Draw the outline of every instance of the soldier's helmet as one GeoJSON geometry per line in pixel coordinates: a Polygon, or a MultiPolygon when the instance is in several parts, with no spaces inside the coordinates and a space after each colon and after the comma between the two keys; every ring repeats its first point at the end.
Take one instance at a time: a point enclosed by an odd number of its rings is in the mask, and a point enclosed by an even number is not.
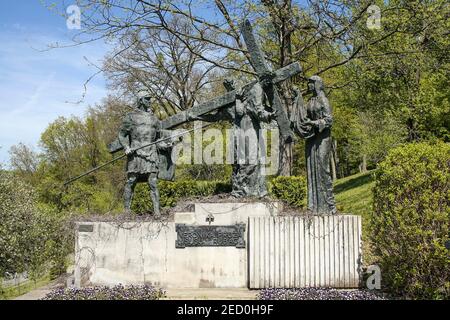
{"type": "Polygon", "coordinates": [[[151,103],[151,98],[150,94],[146,91],[144,90],[140,90],[137,95],[137,104],[138,108],[145,108],[146,111],[150,109],[151,103]]]}

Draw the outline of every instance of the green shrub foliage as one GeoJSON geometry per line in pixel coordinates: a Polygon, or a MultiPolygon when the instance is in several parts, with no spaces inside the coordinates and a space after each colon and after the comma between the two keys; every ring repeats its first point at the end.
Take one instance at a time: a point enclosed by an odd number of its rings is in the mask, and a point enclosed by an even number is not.
{"type": "Polygon", "coordinates": [[[374,190],[374,213],[371,219],[371,227],[370,236],[375,248],[376,253],[379,257],[382,270],[383,285],[395,293],[418,299],[427,298],[450,298],[450,253],[445,247],[445,242],[449,240],[450,196],[450,145],[442,143],[435,144],[417,143],[403,146],[392,150],[384,161],[380,164],[375,176],[376,180],[374,190]]]}
{"type": "Polygon", "coordinates": [[[52,212],[38,208],[36,204],[36,198],[34,190],[29,186],[10,174],[0,171],[0,278],[8,274],[27,272],[33,280],[49,271],[54,276],[64,270],[65,259],[71,248],[68,239],[68,235],[64,230],[64,224],[59,216],[52,212]]]}
{"type": "MultiPolygon", "coordinates": [[[[184,180],[172,182],[164,181],[159,181],[158,183],[160,194],[160,203],[162,208],[167,207],[172,207],[176,205],[177,201],[184,198],[199,197],[205,197],[217,194],[229,192],[231,191],[231,186],[229,182],[217,181],[206,181],[184,180]]],[[[133,212],[140,213],[147,213],[153,211],[150,196],[150,192],[147,184],[141,183],[136,186],[132,207],[133,212]]]]}
{"type": "Polygon", "coordinates": [[[269,187],[270,193],[274,198],[285,201],[288,204],[294,207],[302,208],[306,206],[307,198],[307,187],[306,178],[299,176],[292,176],[288,177],[280,176],[273,179],[272,180],[269,187]]]}
{"type": "MultiPolygon", "coordinates": [[[[174,182],[160,181],[158,183],[160,194],[161,207],[172,207],[176,205],[178,201],[185,198],[206,197],[218,194],[231,192],[231,184],[227,181],[207,181],[182,180],[174,182]]],[[[303,177],[275,177],[269,184],[270,195],[276,199],[282,200],[292,206],[302,208],[306,206],[306,179],[303,177]]],[[[153,212],[149,189],[146,183],[141,183],[136,186],[132,207],[133,212],[142,213],[153,212]]]]}

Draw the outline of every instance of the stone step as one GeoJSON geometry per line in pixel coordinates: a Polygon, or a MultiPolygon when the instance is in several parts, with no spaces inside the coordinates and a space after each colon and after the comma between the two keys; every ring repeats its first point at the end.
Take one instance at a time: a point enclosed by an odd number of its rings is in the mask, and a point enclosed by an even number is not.
{"type": "Polygon", "coordinates": [[[182,288],[172,288],[170,289],[166,289],[166,293],[167,297],[161,300],[256,300],[256,297],[259,291],[255,290],[227,288],[194,288],[190,289],[182,288]]]}

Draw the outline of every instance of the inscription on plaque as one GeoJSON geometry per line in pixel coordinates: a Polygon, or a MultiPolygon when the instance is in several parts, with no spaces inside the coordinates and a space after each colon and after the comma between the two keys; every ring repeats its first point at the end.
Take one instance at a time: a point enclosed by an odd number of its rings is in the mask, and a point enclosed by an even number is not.
{"type": "Polygon", "coordinates": [[[212,226],[208,225],[200,226],[196,226],[181,224],[176,224],[177,239],[176,242],[176,248],[218,246],[227,247],[227,246],[239,248],[245,248],[244,231],[245,233],[245,224],[239,224],[227,226],[212,226]]]}
{"type": "Polygon", "coordinates": [[[78,230],[80,232],[93,232],[94,228],[94,225],[79,225],[78,230]]]}

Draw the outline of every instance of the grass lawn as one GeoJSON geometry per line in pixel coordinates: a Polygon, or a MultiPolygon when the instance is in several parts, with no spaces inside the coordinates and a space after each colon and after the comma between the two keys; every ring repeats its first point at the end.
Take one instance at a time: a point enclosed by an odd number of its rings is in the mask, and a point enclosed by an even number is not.
{"type": "Polygon", "coordinates": [[[17,286],[12,286],[5,288],[0,288],[0,300],[9,300],[27,293],[28,292],[46,285],[51,281],[50,277],[48,275],[39,279],[35,282],[30,280],[24,282],[17,286]]]}
{"type": "Polygon", "coordinates": [[[373,176],[373,171],[354,175],[335,181],[334,189],[337,205],[340,212],[344,213],[362,215],[363,217],[367,217],[372,209],[372,189],[374,185],[373,176]]]}
{"type": "Polygon", "coordinates": [[[369,219],[372,209],[373,198],[372,193],[372,189],[374,185],[373,176],[373,171],[368,171],[370,172],[350,176],[336,181],[334,186],[334,190],[338,211],[342,213],[360,215],[362,216],[363,260],[363,265],[369,265],[375,262],[376,258],[372,253],[370,241],[368,239],[368,233],[369,219]]]}

